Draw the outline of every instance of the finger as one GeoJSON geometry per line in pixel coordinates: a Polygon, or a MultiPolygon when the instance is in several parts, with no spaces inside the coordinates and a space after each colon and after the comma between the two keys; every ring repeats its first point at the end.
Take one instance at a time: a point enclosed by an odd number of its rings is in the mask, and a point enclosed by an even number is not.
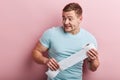
{"type": "Polygon", "coordinates": [[[51,66],[50,62],[46,64],[48,65],[47,66],[53,71],[56,70],[51,66]]]}
{"type": "Polygon", "coordinates": [[[93,57],[94,56],[91,52],[90,50],[88,51],[87,52],[88,57],[93,57]]]}
{"type": "Polygon", "coordinates": [[[51,58],[53,59],[50,59],[51,62],[58,70],[59,66],[55,59],[51,58]]]}
{"type": "Polygon", "coordinates": [[[52,70],[57,70],[57,69],[50,60],[47,65],[48,65],[48,67],[52,70]]]}
{"type": "Polygon", "coordinates": [[[48,63],[50,67],[51,66],[53,70],[57,70],[59,67],[59,66],[55,59],[51,58],[51,60],[50,58],[48,63]]]}
{"type": "Polygon", "coordinates": [[[97,50],[93,49],[90,50],[94,51],[98,56],[98,54],[97,50]]]}
{"type": "Polygon", "coordinates": [[[57,62],[53,57],[52,59],[50,59],[53,64],[56,68],[59,68],[59,64],[57,62]]]}
{"type": "Polygon", "coordinates": [[[98,53],[92,49],[90,50],[89,50],[93,56],[97,57],[98,55],[98,53]]]}
{"type": "Polygon", "coordinates": [[[96,58],[89,50],[87,53],[89,59],[95,60],[94,59],[96,58]]]}

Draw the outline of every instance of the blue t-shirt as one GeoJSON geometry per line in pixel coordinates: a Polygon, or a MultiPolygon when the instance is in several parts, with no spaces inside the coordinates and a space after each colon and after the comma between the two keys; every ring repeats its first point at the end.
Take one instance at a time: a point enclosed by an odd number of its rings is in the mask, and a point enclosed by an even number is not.
{"type": "MultiPolygon", "coordinates": [[[[65,58],[66,58],[75,53],[81,50],[84,45],[88,43],[93,43],[96,47],[97,45],[96,39],[91,35],[93,34],[91,34],[82,28],[80,28],[80,32],[74,35],[73,35],[70,33],[65,32],[63,28],[64,27],[55,27],[51,28],[44,32],[44,33],[40,39],[41,44],[46,47],[49,48],[48,54],[50,58],[51,57],[58,61],[58,62],[65,58]]],[[[47,79],[50,80],[82,80],[82,71],[83,61],[80,62],[70,67],[65,70],[60,72],[54,79],[47,79]]]]}

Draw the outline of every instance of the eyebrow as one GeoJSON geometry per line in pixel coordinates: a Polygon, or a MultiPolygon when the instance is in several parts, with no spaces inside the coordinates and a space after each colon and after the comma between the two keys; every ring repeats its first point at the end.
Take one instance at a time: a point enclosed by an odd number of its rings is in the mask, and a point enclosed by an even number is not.
{"type": "MultiPolygon", "coordinates": [[[[74,18],[71,16],[67,16],[69,18],[74,18]]],[[[64,18],[65,16],[61,16],[64,18]]]]}

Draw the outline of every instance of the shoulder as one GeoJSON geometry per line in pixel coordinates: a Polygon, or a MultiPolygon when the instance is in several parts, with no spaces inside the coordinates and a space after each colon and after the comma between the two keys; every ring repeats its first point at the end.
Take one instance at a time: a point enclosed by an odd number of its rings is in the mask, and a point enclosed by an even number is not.
{"type": "Polygon", "coordinates": [[[42,35],[44,37],[49,37],[47,38],[53,37],[54,34],[56,34],[56,35],[60,33],[61,33],[62,29],[61,31],[61,27],[55,26],[57,27],[53,27],[49,28],[45,31],[44,32],[42,35]]]}
{"type": "Polygon", "coordinates": [[[89,43],[91,43],[95,44],[96,48],[97,46],[97,41],[94,35],[90,32],[85,29],[82,28],[81,31],[85,40],[89,43]]]}
{"type": "Polygon", "coordinates": [[[81,28],[81,31],[83,35],[88,37],[91,38],[95,38],[94,35],[85,29],[83,28],[81,28]]]}
{"type": "Polygon", "coordinates": [[[52,28],[49,28],[43,32],[43,35],[45,36],[49,35],[47,36],[52,35],[53,31],[55,31],[54,27],[50,27],[52,28]]]}
{"type": "Polygon", "coordinates": [[[45,33],[49,34],[49,35],[53,34],[57,34],[55,35],[62,33],[63,31],[63,30],[62,26],[54,26],[56,27],[52,27],[45,31],[45,33]]]}
{"type": "Polygon", "coordinates": [[[61,30],[62,27],[60,26],[55,26],[50,28],[49,28],[44,32],[52,32],[61,30]]]}

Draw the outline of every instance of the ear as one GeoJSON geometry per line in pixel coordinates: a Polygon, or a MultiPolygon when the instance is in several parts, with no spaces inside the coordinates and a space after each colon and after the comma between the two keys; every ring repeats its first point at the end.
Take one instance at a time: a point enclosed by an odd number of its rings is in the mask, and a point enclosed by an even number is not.
{"type": "Polygon", "coordinates": [[[83,17],[81,14],[79,18],[80,20],[81,22],[83,18],[83,17]]]}

